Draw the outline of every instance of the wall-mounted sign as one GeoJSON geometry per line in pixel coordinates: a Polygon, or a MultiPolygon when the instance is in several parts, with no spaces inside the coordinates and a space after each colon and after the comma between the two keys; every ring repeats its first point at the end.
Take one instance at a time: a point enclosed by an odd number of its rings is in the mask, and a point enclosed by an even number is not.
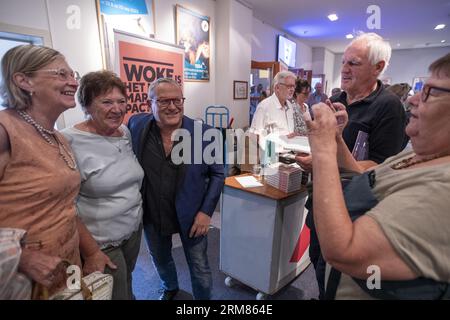
{"type": "Polygon", "coordinates": [[[138,14],[144,15],[148,14],[147,4],[145,0],[99,0],[101,13],[112,15],[117,15],[138,14]]]}
{"type": "Polygon", "coordinates": [[[104,67],[108,69],[112,69],[112,61],[110,59],[114,50],[115,52],[113,39],[114,35],[114,30],[118,30],[147,38],[153,38],[155,33],[154,0],[96,0],[101,40],[104,67]]]}
{"type": "Polygon", "coordinates": [[[143,112],[151,112],[147,102],[148,98],[148,88],[151,83],[159,78],[172,78],[183,87],[183,73],[184,51],[182,47],[154,40],[141,38],[118,31],[114,31],[114,35],[116,52],[115,57],[114,70],[120,77],[125,84],[127,89],[127,112],[123,121],[126,123],[131,115],[143,112]]]}

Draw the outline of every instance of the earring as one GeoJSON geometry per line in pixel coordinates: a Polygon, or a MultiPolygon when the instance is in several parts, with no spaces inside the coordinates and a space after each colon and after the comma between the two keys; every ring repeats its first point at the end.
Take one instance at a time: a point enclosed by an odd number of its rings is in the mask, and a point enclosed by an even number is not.
{"type": "Polygon", "coordinates": [[[32,91],[29,92],[30,98],[33,96],[34,92],[32,91]]]}

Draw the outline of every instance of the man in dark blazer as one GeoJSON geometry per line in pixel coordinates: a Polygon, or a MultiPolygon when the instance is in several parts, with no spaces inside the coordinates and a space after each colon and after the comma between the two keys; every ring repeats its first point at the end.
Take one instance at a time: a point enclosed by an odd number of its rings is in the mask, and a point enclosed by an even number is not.
{"type": "Polygon", "coordinates": [[[153,114],[138,114],[129,119],[128,126],[132,135],[133,149],[145,172],[142,190],[144,217],[144,232],[153,262],[161,279],[162,293],[159,300],[172,300],[179,289],[175,264],[171,254],[173,234],[179,232],[190,271],[194,298],[205,300],[211,298],[212,277],[207,256],[207,233],[209,229],[210,220],[220,196],[224,182],[224,170],[222,153],[221,132],[184,115],[184,99],[182,89],[176,81],[168,78],[160,78],[149,86],[149,104],[153,114]],[[218,154],[213,154],[213,161],[204,154],[205,148],[211,143],[216,143],[219,147],[218,154]],[[216,138],[211,142],[202,140],[206,130],[216,138]],[[181,140],[177,141],[176,135],[182,136],[181,140]]]}

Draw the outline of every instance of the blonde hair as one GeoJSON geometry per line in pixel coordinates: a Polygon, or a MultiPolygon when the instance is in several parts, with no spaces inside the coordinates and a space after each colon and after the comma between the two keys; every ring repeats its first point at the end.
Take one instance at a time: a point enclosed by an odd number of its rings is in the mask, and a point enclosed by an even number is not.
{"type": "Polygon", "coordinates": [[[3,83],[0,86],[0,93],[4,102],[3,101],[3,106],[7,108],[22,110],[31,105],[31,97],[29,92],[17,86],[13,78],[16,73],[30,74],[38,70],[51,63],[58,58],[65,58],[62,54],[54,49],[42,46],[30,45],[20,45],[8,50],[3,57],[1,63],[3,83]]]}

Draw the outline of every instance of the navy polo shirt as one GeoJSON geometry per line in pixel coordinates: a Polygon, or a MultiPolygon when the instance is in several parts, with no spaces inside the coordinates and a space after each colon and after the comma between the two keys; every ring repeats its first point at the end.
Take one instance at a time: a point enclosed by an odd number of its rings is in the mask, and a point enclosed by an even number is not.
{"type": "Polygon", "coordinates": [[[353,150],[359,131],[361,131],[368,134],[368,158],[364,160],[371,160],[377,163],[382,163],[385,159],[398,153],[403,149],[405,138],[406,114],[402,104],[399,98],[384,88],[382,82],[378,79],[376,90],[365,98],[348,105],[346,91],[330,98],[332,102],[340,102],[346,106],[349,118],[349,122],[343,132],[343,138],[350,151],[353,150]]]}

